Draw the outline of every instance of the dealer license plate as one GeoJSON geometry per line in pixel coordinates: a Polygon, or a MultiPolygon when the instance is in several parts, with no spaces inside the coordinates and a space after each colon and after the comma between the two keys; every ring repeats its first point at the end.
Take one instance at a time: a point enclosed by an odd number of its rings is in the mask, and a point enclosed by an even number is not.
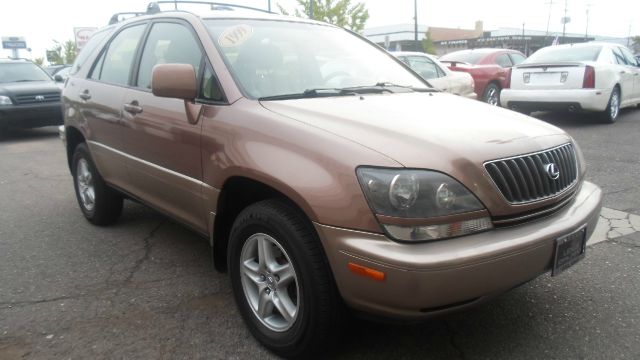
{"type": "Polygon", "coordinates": [[[579,261],[585,256],[586,246],[586,227],[584,227],[579,230],[570,234],[556,239],[555,244],[555,251],[554,262],[552,270],[552,277],[559,274],[579,261]]]}

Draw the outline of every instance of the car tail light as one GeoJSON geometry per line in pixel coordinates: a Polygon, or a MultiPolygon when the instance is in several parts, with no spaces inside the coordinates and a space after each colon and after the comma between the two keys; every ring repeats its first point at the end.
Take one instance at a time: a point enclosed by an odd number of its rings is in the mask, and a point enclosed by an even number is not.
{"type": "Polygon", "coordinates": [[[583,88],[595,88],[595,70],[593,66],[586,65],[584,74],[583,83],[583,88]]]}
{"type": "Polygon", "coordinates": [[[506,72],[506,77],[504,83],[504,88],[506,89],[510,88],[512,71],[512,68],[508,68],[506,72]]]}

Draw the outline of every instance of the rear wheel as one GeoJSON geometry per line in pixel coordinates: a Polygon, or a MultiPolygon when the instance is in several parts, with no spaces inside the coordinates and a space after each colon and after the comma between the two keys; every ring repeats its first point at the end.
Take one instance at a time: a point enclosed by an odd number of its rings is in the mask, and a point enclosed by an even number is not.
{"type": "Polygon", "coordinates": [[[486,88],[484,92],[483,99],[483,101],[491,105],[495,106],[499,106],[500,104],[500,94],[501,90],[499,86],[493,83],[490,83],[486,88]]]}
{"type": "Polygon", "coordinates": [[[234,223],[230,237],[228,261],[234,296],[240,312],[252,334],[265,346],[280,356],[289,357],[309,357],[325,351],[330,347],[341,327],[342,315],[342,305],[320,242],[311,224],[301,212],[285,201],[273,199],[253,204],[241,212],[234,223]]]}
{"type": "Polygon", "coordinates": [[[72,168],[76,195],[78,203],[85,217],[92,223],[98,225],[108,225],[116,221],[122,212],[123,202],[122,196],[106,184],[98,172],[87,148],[85,143],[81,143],[75,148],[72,163],[72,168]]]}
{"type": "Polygon", "coordinates": [[[602,121],[606,123],[614,123],[618,118],[620,110],[620,93],[619,88],[615,87],[612,92],[606,109],[600,114],[602,121]]]}

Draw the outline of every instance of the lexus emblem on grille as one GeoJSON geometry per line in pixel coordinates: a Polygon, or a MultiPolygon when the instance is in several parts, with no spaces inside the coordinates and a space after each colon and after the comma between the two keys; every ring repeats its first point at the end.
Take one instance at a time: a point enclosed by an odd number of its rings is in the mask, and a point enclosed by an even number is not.
{"type": "Polygon", "coordinates": [[[550,163],[545,165],[545,171],[550,179],[555,180],[559,178],[560,174],[560,172],[556,165],[554,163],[550,163]]]}
{"type": "Polygon", "coordinates": [[[35,95],[35,100],[38,101],[44,101],[45,99],[45,97],[41,95],[37,95],[36,97],[35,95]]]}

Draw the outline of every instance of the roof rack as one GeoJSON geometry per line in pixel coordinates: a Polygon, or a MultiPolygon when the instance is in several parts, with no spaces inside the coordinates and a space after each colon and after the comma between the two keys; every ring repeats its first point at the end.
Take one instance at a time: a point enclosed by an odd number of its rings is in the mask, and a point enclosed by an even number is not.
{"type": "Polygon", "coordinates": [[[215,2],[202,1],[188,0],[164,0],[160,1],[157,1],[150,3],[146,11],[150,13],[160,12],[159,4],[174,4],[174,10],[178,10],[178,4],[190,4],[209,5],[212,10],[232,10],[235,8],[244,9],[262,12],[267,13],[274,13],[270,11],[263,9],[247,6],[227,3],[215,2]]]}
{"type": "Polygon", "coordinates": [[[145,15],[149,13],[150,12],[120,12],[113,15],[112,16],[109,21],[109,25],[112,25],[117,23],[121,21],[120,18],[122,16],[129,15],[133,15],[133,17],[135,17],[145,15]]]}
{"type": "Polygon", "coordinates": [[[145,12],[120,12],[115,14],[110,18],[109,25],[115,24],[121,21],[121,16],[131,15],[134,17],[151,14],[154,14],[162,12],[159,5],[162,4],[174,4],[174,10],[178,10],[178,4],[188,4],[209,5],[212,10],[224,10],[231,11],[235,8],[274,14],[274,12],[268,10],[252,7],[241,5],[217,2],[186,0],[164,0],[162,1],[157,1],[149,3],[145,12]]]}

